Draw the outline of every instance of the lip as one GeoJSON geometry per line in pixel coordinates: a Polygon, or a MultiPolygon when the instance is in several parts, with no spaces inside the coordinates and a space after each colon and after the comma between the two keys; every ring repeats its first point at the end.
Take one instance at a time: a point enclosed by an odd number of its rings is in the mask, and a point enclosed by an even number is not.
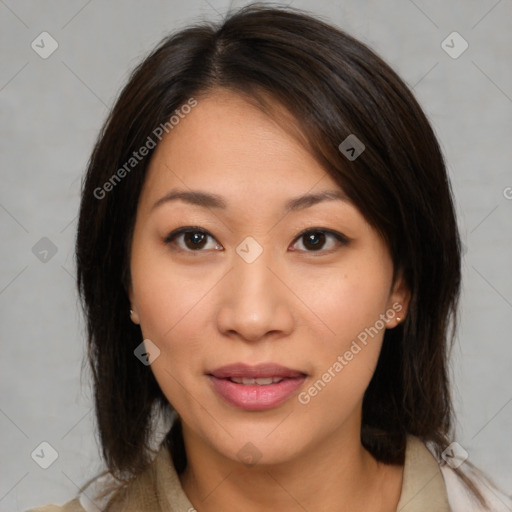
{"type": "Polygon", "coordinates": [[[289,399],[300,387],[306,379],[306,374],[298,370],[291,369],[274,363],[265,363],[253,366],[240,363],[235,363],[211,371],[207,375],[216,393],[228,403],[238,408],[249,411],[265,410],[277,407],[289,399]],[[283,379],[279,382],[266,385],[252,384],[245,385],[233,382],[228,378],[262,378],[277,377],[283,379]]]}
{"type": "Polygon", "coordinates": [[[232,377],[241,378],[265,378],[269,377],[292,378],[300,377],[305,375],[305,373],[298,370],[291,369],[274,363],[263,363],[256,365],[249,365],[242,363],[236,363],[224,366],[209,372],[208,374],[221,379],[232,377]]]}

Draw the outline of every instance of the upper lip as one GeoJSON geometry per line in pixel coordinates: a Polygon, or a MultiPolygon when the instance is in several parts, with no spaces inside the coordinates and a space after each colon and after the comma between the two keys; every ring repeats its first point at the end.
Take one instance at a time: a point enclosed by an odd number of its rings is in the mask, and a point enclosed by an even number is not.
{"type": "Polygon", "coordinates": [[[217,378],[266,378],[270,377],[289,378],[296,378],[306,376],[303,372],[285,367],[274,363],[263,363],[256,365],[249,365],[242,363],[234,363],[216,369],[208,373],[208,374],[217,378]]]}

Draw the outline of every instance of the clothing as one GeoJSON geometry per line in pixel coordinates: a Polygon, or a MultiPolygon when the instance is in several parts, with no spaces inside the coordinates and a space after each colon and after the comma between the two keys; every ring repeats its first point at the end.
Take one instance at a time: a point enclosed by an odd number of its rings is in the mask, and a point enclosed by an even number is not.
{"type": "MultiPolygon", "coordinates": [[[[479,512],[483,511],[476,501],[472,501],[458,477],[449,466],[440,466],[428,448],[417,437],[409,436],[407,442],[401,495],[396,512],[479,512]]],[[[121,498],[109,512],[192,512],[196,510],[185,495],[168,449],[163,443],[150,466],[140,475],[132,481],[124,492],[120,494],[121,498]]],[[[103,509],[104,503],[97,499],[92,502],[90,498],[97,496],[106,485],[111,485],[115,481],[107,475],[96,480],[80,495],[62,506],[50,505],[32,509],[26,512],[96,512],[103,509]]],[[[512,512],[512,499],[480,482],[479,488],[489,502],[490,506],[489,510],[493,512],[512,512]]]]}

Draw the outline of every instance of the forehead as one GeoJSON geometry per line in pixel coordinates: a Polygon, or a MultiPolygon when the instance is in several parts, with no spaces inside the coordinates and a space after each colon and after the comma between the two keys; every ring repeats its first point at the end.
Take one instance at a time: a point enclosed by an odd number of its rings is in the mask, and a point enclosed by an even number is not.
{"type": "Polygon", "coordinates": [[[285,114],[279,117],[279,121],[236,93],[230,91],[220,90],[206,96],[198,98],[196,106],[187,114],[163,138],[157,147],[151,161],[146,179],[145,192],[153,197],[171,188],[207,189],[218,194],[247,199],[249,191],[255,199],[264,195],[269,201],[282,195],[294,196],[327,188],[341,188],[298,140],[296,123],[291,120],[287,123],[285,114]]]}

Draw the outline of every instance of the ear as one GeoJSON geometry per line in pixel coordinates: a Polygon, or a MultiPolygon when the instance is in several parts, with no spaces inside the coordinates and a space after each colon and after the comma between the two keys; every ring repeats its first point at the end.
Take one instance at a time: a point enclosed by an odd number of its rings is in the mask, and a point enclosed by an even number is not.
{"type": "Polygon", "coordinates": [[[411,295],[409,289],[401,272],[398,274],[392,287],[388,302],[388,307],[386,315],[387,317],[386,328],[393,328],[404,321],[407,314],[411,295]]]}
{"type": "Polygon", "coordinates": [[[130,309],[130,317],[133,323],[139,325],[140,323],[139,315],[138,314],[136,310],[132,309],[130,309]]]}
{"type": "Polygon", "coordinates": [[[132,322],[138,325],[140,324],[140,320],[136,306],[134,300],[133,294],[133,290],[131,284],[130,284],[127,291],[130,303],[130,317],[132,322]]]}

